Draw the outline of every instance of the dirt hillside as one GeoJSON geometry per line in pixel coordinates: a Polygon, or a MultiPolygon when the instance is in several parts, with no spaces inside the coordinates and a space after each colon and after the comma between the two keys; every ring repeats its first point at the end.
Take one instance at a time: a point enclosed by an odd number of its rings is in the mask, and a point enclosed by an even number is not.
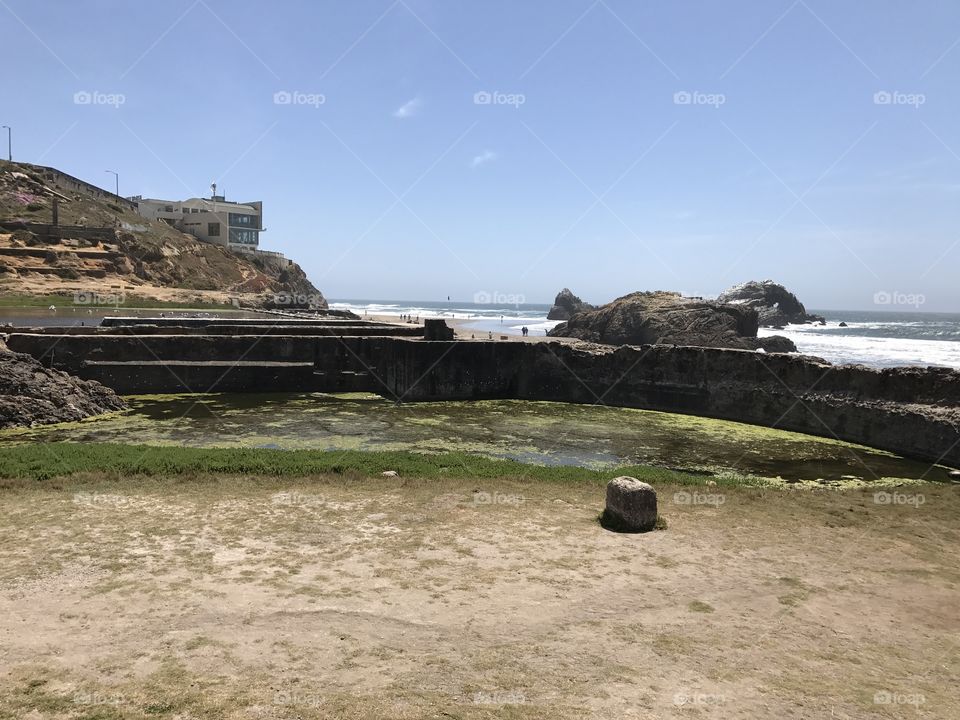
{"type": "Polygon", "coordinates": [[[221,246],[202,242],[163,223],[142,218],[129,202],[49,168],[22,163],[0,162],[0,294],[38,294],[116,293],[163,300],[198,300],[221,303],[239,295],[281,292],[315,297],[319,305],[325,306],[322,296],[298,265],[273,256],[236,254],[221,246]],[[57,203],[60,230],[45,235],[31,224],[51,224],[55,199],[57,203]]]}

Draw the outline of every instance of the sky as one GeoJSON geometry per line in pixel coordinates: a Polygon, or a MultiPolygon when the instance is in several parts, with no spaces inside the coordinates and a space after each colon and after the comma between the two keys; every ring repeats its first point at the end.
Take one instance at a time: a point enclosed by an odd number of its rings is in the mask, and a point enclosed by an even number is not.
{"type": "Polygon", "coordinates": [[[411,300],[509,298],[548,303],[563,286],[596,304],[636,290],[667,289],[706,297],[744,280],[770,278],[787,285],[811,308],[960,312],[960,86],[960,4],[953,0],[759,0],[648,2],[625,0],[276,0],[270,4],[245,0],[0,0],[0,123],[13,127],[13,159],[49,165],[110,189],[118,171],[121,194],[173,199],[208,195],[213,180],[229,200],[265,202],[261,247],[295,258],[327,297],[411,300]]]}

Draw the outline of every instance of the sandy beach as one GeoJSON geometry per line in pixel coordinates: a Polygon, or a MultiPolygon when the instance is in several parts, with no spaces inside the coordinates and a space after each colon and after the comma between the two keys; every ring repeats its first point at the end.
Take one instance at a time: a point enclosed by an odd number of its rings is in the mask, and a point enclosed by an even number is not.
{"type": "MultiPolygon", "coordinates": [[[[458,318],[444,317],[446,324],[455,330],[457,340],[468,340],[473,339],[530,342],[554,341],[577,342],[576,340],[565,338],[555,338],[549,337],[542,331],[525,337],[512,327],[513,323],[503,325],[503,329],[499,332],[473,327],[479,322],[483,322],[483,318],[458,318]]],[[[369,314],[371,315],[361,315],[362,319],[392,323],[407,324],[407,320],[400,320],[396,315],[369,314]]],[[[423,325],[424,317],[419,317],[419,324],[423,325]]],[[[413,320],[410,324],[417,324],[413,320]]]]}

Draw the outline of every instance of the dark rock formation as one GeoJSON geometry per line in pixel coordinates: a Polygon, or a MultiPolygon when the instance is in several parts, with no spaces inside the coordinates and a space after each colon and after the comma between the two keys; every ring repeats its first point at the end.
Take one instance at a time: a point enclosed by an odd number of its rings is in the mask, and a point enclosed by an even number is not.
{"type": "Polygon", "coordinates": [[[657,519],[657,496],[653,486],[628,476],[620,476],[607,483],[605,508],[601,521],[604,526],[610,529],[622,532],[646,532],[654,529],[657,519]]]}
{"type": "Polygon", "coordinates": [[[442,341],[453,340],[454,336],[454,330],[448,326],[443,319],[425,319],[424,324],[424,339],[432,341],[442,341]]]}
{"type": "Polygon", "coordinates": [[[770,280],[750,281],[735,286],[718,295],[717,302],[740,305],[757,310],[760,325],[768,327],[781,327],[787,324],[800,324],[824,321],[821,316],[808,314],[804,306],[793,293],[789,292],[785,287],[770,280]]]}
{"type": "Polygon", "coordinates": [[[126,408],[126,404],[114,391],[95,381],[80,379],[61,371],[43,367],[39,362],[29,355],[12,352],[0,341],[0,428],[81,420],[91,416],[126,408]]]}
{"type": "Polygon", "coordinates": [[[790,341],[785,338],[766,338],[762,341],[757,338],[758,318],[756,310],[743,305],[727,304],[682,297],[679,293],[658,291],[632,293],[597,309],[581,312],[548,333],[555,337],[572,337],[587,341],[613,345],[625,345],[661,344],[757,350],[766,342],[772,346],[786,347],[790,341]]]}
{"type": "Polygon", "coordinates": [[[787,337],[776,335],[760,338],[759,339],[760,348],[769,353],[786,353],[797,352],[798,350],[794,342],[787,337]]]}
{"type": "Polygon", "coordinates": [[[547,320],[567,320],[574,315],[580,312],[596,309],[593,306],[584,302],[578,297],[573,294],[568,288],[564,288],[557,295],[553,306],[550,310],[547,316],[547,320]]]}

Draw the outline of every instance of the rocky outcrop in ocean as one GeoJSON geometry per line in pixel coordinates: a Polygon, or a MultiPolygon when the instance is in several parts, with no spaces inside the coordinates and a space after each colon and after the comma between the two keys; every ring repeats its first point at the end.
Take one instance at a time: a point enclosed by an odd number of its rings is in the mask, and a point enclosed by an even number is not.
{"type": "Polygon", "coordinates": [[[796,348],[790,339],[779,336],[758,339],[758,314],[756,310],[742,304],[728,304],[684,297],[674,292],[634,292],[595,309],[580,312],[548,333],[555,337],[572,337],[587,341],[612,345],[647,345],[660,344],[756,350],[762,348],[771,352],[795,352],[796,348]]]}
{"type": "Polygon", "coordinates": [[[574,315],[580,312],[595,309],[594,306],[584,302],[577,296],[572,293],[568,288],[564,288],[557,295],[553,306],[550,310],[547,316],[547,320],[568,320],[574,315]]]}
{"type": "Polygon", "coordinates": [[[782,285],[771,280],[749,281],[730,288],[719,295],[717,302],[740,305],[757,310],[759,325],[767,327],[782,327],[788,324],[820,323],[825,321],[821,316],[808,314],[804,306],[795,295],[782,285]]]}
{"type": "Polygon", "coordinates": [[[0,340],[0,429],[4,428],[80,420],[107,412],[125,409],[127,405],[114,391],[95,381],[82,380],[62,371],[46,368],[29,355],[11,352],[0,340]]]}

